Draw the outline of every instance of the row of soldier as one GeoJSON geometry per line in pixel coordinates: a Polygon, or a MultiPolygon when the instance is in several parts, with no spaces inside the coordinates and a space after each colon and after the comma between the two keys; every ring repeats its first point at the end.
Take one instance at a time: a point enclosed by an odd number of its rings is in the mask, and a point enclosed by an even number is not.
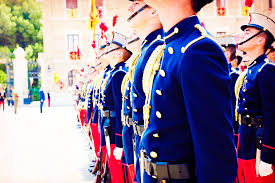
{"type": "MultiPolygon", "coordinates": [[[[102,46],[97,51],[96,65],[90,75],[94,79],[86,86],[87,100],[87,120],[82,124],[88,128],[92,146],[96,156],[96,165],[92,172],[97,174],[97,182],[101,181],[117,183],[146,182],[223,183],[244,182],[249,183],[264,182],[271,183],[275,180],[273,171],[275,160],[275,66],[267,56],[274,61],[274,49],[275,23],[270,17],[257,13],[251,14],[251,19],[249,23],[240,27],[244,32],[235,38],[226,36],[215,39],[205,30],[195,13],[213,0],[171,0],[167,1],[153,0],[134,0],[130,2],[128,10],[132,14],[128,19],[129,24],[139,35],[142,45],[138,40],[130,41],[123,35],[115,33],[113,40],[109,43],[102,46]]],[[[82,94],[83,102],[86,94],[82,94]]]]}

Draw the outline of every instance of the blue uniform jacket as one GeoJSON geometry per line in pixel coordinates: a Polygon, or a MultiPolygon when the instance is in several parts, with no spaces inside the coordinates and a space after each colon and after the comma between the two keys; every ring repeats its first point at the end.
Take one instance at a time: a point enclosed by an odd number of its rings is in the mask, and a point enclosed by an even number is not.
{"type": "Polygon", "coordinates": [[[91,115],[93,111],[93,98],[92,100],[93,96],[93,90],[94,86],[93,86],[91,91],[90,92],[88,96],[88,100],[87,111],[87,119],[86,124],[88,124],[90,120],[93,120],[89,118],[91,118],[91,115]]]}
{"type": "Polygon", "coordinates": [[[151,108],[149,124],[142,137],[142,147],[153,162],[183,163],[187,163],[196,168],[197,182],[202,183],[210,183],[217,182],[230,183],[234,182],[237,172],[237,161],[233,138],[232,115],[232,103],[231,94],[229,86],[231,81],[228,71],[228,65],[224,54],[221,48],[213,40],[208,37],[199,40],[187,47],[187,44],[203,35],[195,26],[200,23],[196,15],[183,20],[177,24],[166,33],[166,37],[175,31],[175,34],[165,39],[166,46],[159,71],[155,76],[152,91],[151,108]]]}
{"type": "Polygon", "coordinates": [[[110,76],[106,76],[106,80],[108,78],[106,85],[104,88],[103,93],[102,102],[104,112],[106,110],[115,111],[116,117],[111,117],[109,118],[103,117],[102,120],[104,126],[109,126],[109,124],[111,128],[110,141],[111,144],[115,144],[116,148],[117,147],[123,148],[122,141],[122,125],[121,118],[122,98],[121,87],[122,81],[127,71],[128,71],[126,67],[124,62],[120,63],[119,63],[108,73],[110,76]]]}
{"type": "MultiPolygon", "coordinates": [[[[151,54],[158,45],[163,44],[163,41],[159,40],[158,40],[154,42],[152,41],[156,40],[157,36],[162,37],[164,33],[162,29],[157,29],[159,30],[154,31],[147,36],[143,42],[143,46],[141,52],[141,54],[137,62],[137,63],[134,75],[134,81],[132,87],[132,100],[133,98],[132,105],[134,109],[137,109],[132,114],[133,121],[138,125],[142,126],[144,125],[143,118],[143,106],[145,102],[145,95],[142,88],[142,78],[145,66],[151,54]]],[[[141,182],[140,173],[139,162],[139,158],[138,156],[140,148],[139,146],[140,140],[140,136],[136,135],[135,136],[135,152],[137,161],[135,165],[135,167],[136,173],[135,178],[137,182],[141,182]]]]}
{"type": "MultiPolygon", "coordinates": [[[[122,160],[124,160],[126,161],[121,163],[125,163],[128,165],[134,164],[134,160],[133,143],[133,137],[134,133],[133,131],[133,127],[131,126],[124,125],[122,131],[122,138],[124,151],[122,160]]],[[[131,81],[128,81],[126,89],[124,95],[124,103],[121,105],[125,105],[123,107],[123,112],[124,116],[129,116],[131,119],[132,115],[132,111],[131,96],[131,81]]]]}
{"type": "Polygon", "coordinates": [[[244,125],[240,125],[239,132],[240,136],[239,153],[238,151],[239,158],[247,160],[250,159],[255,159],[256,155],[256,136],[263,132],[264,134],[264,139],[262,145],[262,149],[261,160],[268,163],[274,164],[275,160],[275,134],[274,136],[275,128],[275,66],[271,61],[267,59],[266,55],[261,55],[254,61],[248,66],[247,74],[244,80],[242,88],[239,95],[238,108],[238,112],[243,116],[249,115],[251,117],[256,117],[260,116],[264,118],[264,127],[256,129],[254,125],[250,126],[244,125]]]}

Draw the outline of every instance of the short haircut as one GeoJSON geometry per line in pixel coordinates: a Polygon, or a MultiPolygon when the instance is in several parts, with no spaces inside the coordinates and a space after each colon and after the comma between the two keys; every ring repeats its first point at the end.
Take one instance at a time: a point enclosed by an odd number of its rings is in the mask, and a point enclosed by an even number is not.
{"type": "Polygon", "coordinates": [[[231,61],[235,59],[236,57],[236,47],[226,47],[226,51],[229,51],[230,53],[230,59],[229,57],[230,61],[231,61]]]}
{"type": "Polygon", "coordinates": [[[192,5],[193,9],[196,13],[200,11],[205,5],[210,3],[214,1],[212,0],[191,0],[192,5]]]}

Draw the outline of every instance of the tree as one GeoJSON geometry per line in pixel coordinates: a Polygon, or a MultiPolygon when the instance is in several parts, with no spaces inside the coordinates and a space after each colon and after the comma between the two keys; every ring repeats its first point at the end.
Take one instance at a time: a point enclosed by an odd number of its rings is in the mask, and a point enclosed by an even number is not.
{"type": "Polygon", "coordinates": [[[27,48],[27,59],[35,60],[38,56],[38,52],[42,52],[43,50],[42,23],[40,22],[42,17],[41,3],[36,2],[36,0],[0,0],[0,10],[1,8],[0,15],[0,57],[4,55],[2,51],[1,47],[5,47],[5,52],[7,52],[6,47],[10,50],[11,54],[17,46],[17,45],[25,49],[27,48]],[[30,47],[32,47],[32,52],[30,48],[30,47]]]}

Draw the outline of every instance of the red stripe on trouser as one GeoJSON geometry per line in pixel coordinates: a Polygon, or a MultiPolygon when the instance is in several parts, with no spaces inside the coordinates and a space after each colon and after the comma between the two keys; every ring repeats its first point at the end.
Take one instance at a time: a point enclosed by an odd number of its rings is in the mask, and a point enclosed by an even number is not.
{"type": "Polygon", "coordinates": [[[98,129],[98,124],[96,123],[91,123],[90,125],[92,138],[93,140],[95,153],[98,159],[100,148],[100,133],[98,129]]]}
{"type": "MultiPolygon", "coordinates": [[[[238,171],[238,177],[239,183],[275,183],[274,171],[271,175],[263,177],[256,177],[256,161],[255,159],[247,160],[239,159],[238,157],[238,162],[239,166],[238,171]]],[[[274,170],[274,167],[273,168],[274,170]]]]}
{"type": "Polygon", "coordinates": [[[130,164],[132,165],[127,165],[128,173],[128,177],[129,183],[134,183],[135,172],[134,165],[135,164],[130,164]]]}
{"type": "Polygon", "coordinates": [[[111,144],[111,153],[110,158],[107,153],[107,158],[110,170],[111,175],[111,179],[112,183],[124,183],[124,180],[122,167],[121,160],[116,160],[113,154],[113,152],[115,148],[115,144],[111,144]]]}

